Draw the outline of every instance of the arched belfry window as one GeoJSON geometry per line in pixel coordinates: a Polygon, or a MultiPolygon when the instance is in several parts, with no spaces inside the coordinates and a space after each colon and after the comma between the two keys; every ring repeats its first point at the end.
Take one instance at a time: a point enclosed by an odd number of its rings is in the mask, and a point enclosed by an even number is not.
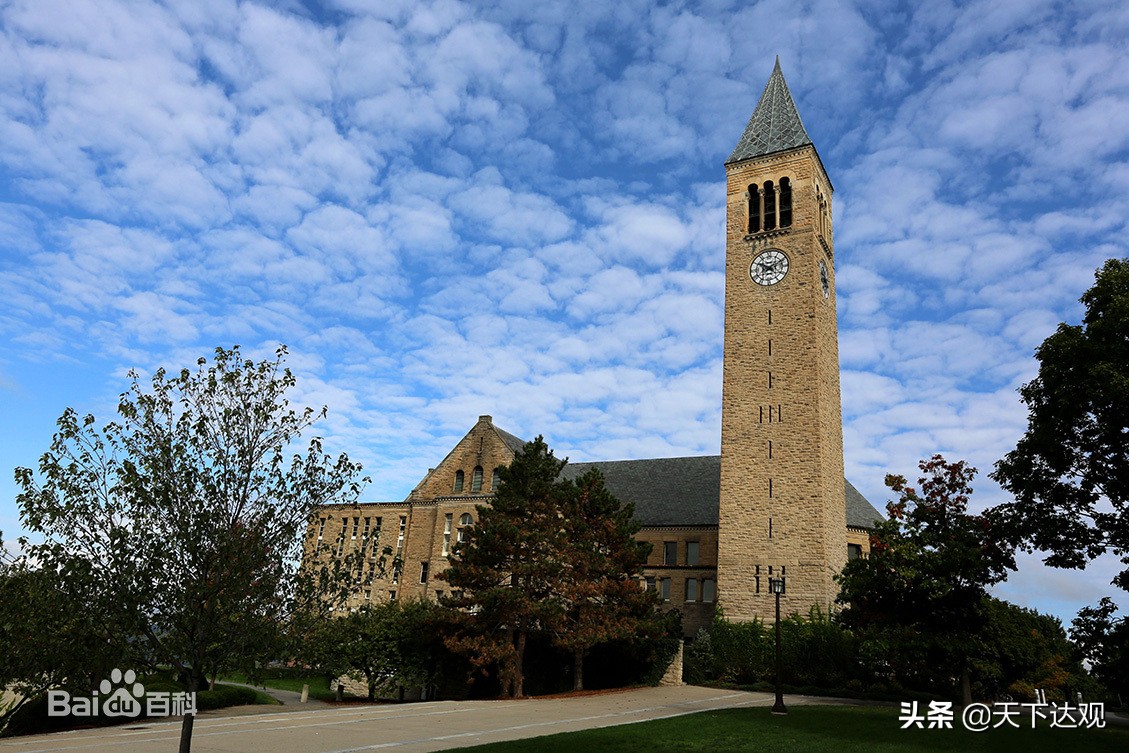
{"type": "Polygon", "coordinates": [[[776,192],[775,187],[772,181],[766,181],[764,185],[764,199],[763,224],[764,230],[771,230],[776,228],[776,192]]]}
{"type": "Polygon", "coordinates": [[[782,177],[779,183],[779,221],[780,227],[790,227],[792,223],[792,190],[789,177],[782,177]]]}
{"type": "Polygon", "coordinates": [[[758,232],[761,228],[760,193],[758,185],[754,183],[748,186],[748,214],[749,218],[748,231],[751,233],[758,232]]]}
{"type": "Polygon", "coordinates": [[[456,493],[462,492],[464,487],[464,472],[461,470],[457,470],[455,476],[454,487],[453,491],[456,493]]]}
{"type": "Polygon", "coordinates": [[[481,466],[476,466],[473,472],[471,490],[472,493],[478,493],[482,491],[483,475],[483,470],[481,466]]]}

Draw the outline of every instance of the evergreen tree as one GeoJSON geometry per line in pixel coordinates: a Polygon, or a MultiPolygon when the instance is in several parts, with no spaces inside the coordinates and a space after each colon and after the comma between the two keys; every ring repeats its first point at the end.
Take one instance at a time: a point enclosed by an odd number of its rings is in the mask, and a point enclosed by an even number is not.
{"type": "Polygon", "coordinates": [[[499,470],[500,485],[491,504],[477,506],[478,522],[467,530],[466,539],[454,546],[451,566],[438,576],[449,583],[454,593],[444,603],[464,611],[458,634],[447,641],[450,649],[469,654],[473,665],[483,670],[490,665],[497,665],[505,691],[514,698],[523,695],[523,663],[527,637],[534,632],[547,633],[562,620],[563,609],[559,595],[566,568],[569,546],[565,515],[576,486],[558,478],[566,461],[557,460],[540,435],[518,452],[510,465],[499,470]]]}
{"type": "Polygon", "coordinates": [[[623,505],[605,488],[603,475],[596,469],[591,469],[578,478],[571,502],[565,512],[565,525],[568,532],[567,568],[563,573],[559,594],[562,603],[561,624],[555,632],[554,643],[573,654],[574,690],[583,689],[583,660],[588,651],[597,644],[631,637],[637,632],[640,622],[652,614],[658,602],[657,593],[643,589],[638,578],[651,548],[650,544],[634,540],[641,525],[634,519],[634,505],[623,505]]]}

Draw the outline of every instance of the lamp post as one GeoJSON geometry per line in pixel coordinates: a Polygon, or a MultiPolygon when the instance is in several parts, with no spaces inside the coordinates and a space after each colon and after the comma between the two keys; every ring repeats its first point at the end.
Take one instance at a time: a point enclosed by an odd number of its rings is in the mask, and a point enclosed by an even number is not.
{"type": "Polygon", "coordinates": [[[780,596],[785,593],[785,578],[782,576],[778,578],[769,578],[769,589],[775,596],[775,702],[771,710],[771,714],[783,715],[787,713],[781,688],[781,644],[780,621],[780,596]]]}

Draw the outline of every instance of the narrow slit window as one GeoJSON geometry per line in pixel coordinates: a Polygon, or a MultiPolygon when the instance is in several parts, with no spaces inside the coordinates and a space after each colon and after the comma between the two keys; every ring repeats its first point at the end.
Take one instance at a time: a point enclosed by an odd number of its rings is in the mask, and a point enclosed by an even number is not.
{"type": "Polygon", "coordinates": [[[749,219],[748,232],[752,233],[759,232],[761,223],[760,204],[760,193],[757,184],[752,184],[748,186],[748,213],[749,219]]]}
{"type": "Polygon", "coordinates": [[[766,181],[764,185],[763,202],[764,206],[763,213],[763,226],[764,230],[771,230],[776,228],[776,189],[771,181],[766,181]]]}
{"type": "Polygon", "coordinates": [[[780,179],[779,194],[779,217],[780,227],[790,227],[792,223],[792,191],[789,177],[784,177],[780,179]]]}

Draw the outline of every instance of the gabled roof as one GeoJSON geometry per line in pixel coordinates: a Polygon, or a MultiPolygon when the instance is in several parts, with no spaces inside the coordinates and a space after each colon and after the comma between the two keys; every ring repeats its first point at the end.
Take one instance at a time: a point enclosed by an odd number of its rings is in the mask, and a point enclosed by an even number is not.
{"type": "Polygon", "coordinates": [[[803,125],[785,80],[777,56],[775,66],[757,105],[742,136],[725,164],[812,144],[812,142],[803,125]]]}
{"type": "Polygon", "coordinates": [[[635,504],[635,517],[645,526],[682,525],[717,525],[719,517],[720,483],[720,456],[689,457],[574,463],[567,464],[562,473],[563,478],[575,479],[591,468],[597,468],[604,475],[607,488],[622,502],[635,504]]]}
{"type": "MultiPolygon", "coordinates": [[[[606,487],[621,501],[635,504],[635,517],[645,526],[719,525],[721,456],[695,456],[689,457],[571,463],[565,466],[561,477],[575,479],[592,467],[604,474],[606,487]]],[[[853,527],[870,529],[883,517],[850,482],[845,479],[846,525],[853,527]]]]}
{"type": "Polygon", "coordinates": [[[884,516],[852,485],[850,481],[845,479],[845,492],[847,524],[853,527],[871,529],[879,522],[885,520],[884,516]]]}
{"type": "Polygon", "coordinates": [[[516,453],[520,452],[526,443],[526,441],[521,439],[510,433],[503,430],[496,426],[492,427],[509,449],[516,453]]]}

